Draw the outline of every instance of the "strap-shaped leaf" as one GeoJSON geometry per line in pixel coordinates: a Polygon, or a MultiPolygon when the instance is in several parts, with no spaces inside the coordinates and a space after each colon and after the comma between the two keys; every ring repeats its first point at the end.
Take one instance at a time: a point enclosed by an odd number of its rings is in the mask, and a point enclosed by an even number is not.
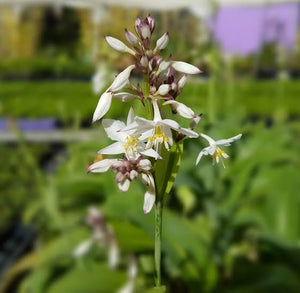
{"type": "Polygon", "coordinates": [[[156,194],[158,198],[163,196],[169,194],[176,178],[177,174],[180,164],[183,151],[183,139],[179,142],[174,144],[169,151],[164,148],[163,147],[161,155],[163,159],[156,162],[154,175],[155,179],[156,187],[156,194]]]}

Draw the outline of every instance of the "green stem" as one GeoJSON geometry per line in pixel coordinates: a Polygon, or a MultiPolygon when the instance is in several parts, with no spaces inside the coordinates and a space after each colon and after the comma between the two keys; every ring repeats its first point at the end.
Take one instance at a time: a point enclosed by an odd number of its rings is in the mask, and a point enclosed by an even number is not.
{"type": "Polygon", "coordinates": [[[161,197],[157,199],[155,206],[155,250],[154,254],[155,266],[155,276],[156,274],[155,283],[156,287],[160,287],[161,285],[161,248],[162,228],[162,222],[163,202],[163,197],[161,197]]]}

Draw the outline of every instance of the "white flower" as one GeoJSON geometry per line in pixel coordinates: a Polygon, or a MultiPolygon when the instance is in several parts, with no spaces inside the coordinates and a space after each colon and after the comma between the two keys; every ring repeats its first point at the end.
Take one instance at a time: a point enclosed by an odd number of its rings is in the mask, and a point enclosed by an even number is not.
{"type": "Polygon", "coordinates": [[[108,89],[107,91],[102,94],[99,100],[96,108],[93,115],[93,122],[94,122],[102,118],[109,110],[111,106],[112,98],[116,95],[116,98],[125,101],[133,99],[135,97],[130,96],[130,94],[126,95],[122,95],[115,94],[113,93],[122,89],[129,83],[129,79],[131,72],[135,67],[135,65],[131,65],[127,67],[127,68],[117,75],[114,81],[108,89]]]}
{"type": "Polygon", "coordinates": [[[147,141],[146,148],[150,148],[154,147],[156,152],[160,153],[161,145],[164,144],[165,148],[169,151],[169,146],[173,145],[172,131],[170,130],[172,129],[186,136],[191,137],[198,137],[197,133],[189,129],[183,128],[175,121],[170,119],[162,119],[160,113],[158,105],[156,100],[152,101],[154,112],[154,120],[149,120],[139,117],[135,117],[134,122],[127,126],[124,130],[127,131],[134,131],[135,134],[140,134],[140,140],[147,141]]]}
{"type": "Polygon", "coordinates": [[[235,136],[228,139],[223,139],[215,141],[210,137],[204,134],[200,134],[200,136],[204,138],[209,142],[209,146],[200,151],[196,161],[196,165],[198,164],[200,160],[203,155],[211,155],[213,159],[213,162],[219,163],[220,159],[222,163],[225,168],[222,158],[227,158],[229,157],[224,151],[219,148],[219,146],[229,146],[235,141],[241,138],[242,134],[239,134],[235,136]]]}
{"type": "Polygon", "coordinates": [[[127,46],[121,41],[113,37],[107,36],[106,35],[105,39],[110,46],[117,51],[122,52],[129,53],[133,55],[135,55],[135,52],[127,46]]]}
{"type": "Polygon", "coordinates": [[[202,72],[202,71],[195,66],[185,62],[179,61],[173,61],[171,66],[177,71],[180,72],[187,74],[198,74],[202,72]]]}
{"type": "MultiPolygon", "coordinates": [[[[109,146],[102,149],[97,153],[102,154],[107,154],[111,155],[124,153],[128,159],[137,159],[141,154],[147,156],[152,157],[156,159],[160,158],[159,154],[151,148],[145,149],[146,146],[145,143],[140,140],[138,135],[133,135],[131,130],[127,132],[122,130],[127,126],[119,120],[105,119],[102,122],[104,129],[110,139],[117,141],[109,146]]],[[[127,119],[127,125],[130,125],[134,120],[134,113],[131,107],[127,119]]]]}

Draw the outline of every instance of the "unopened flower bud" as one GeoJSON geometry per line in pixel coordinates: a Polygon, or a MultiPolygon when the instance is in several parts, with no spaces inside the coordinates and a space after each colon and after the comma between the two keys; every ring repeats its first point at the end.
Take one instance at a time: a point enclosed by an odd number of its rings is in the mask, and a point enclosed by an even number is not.
{"type": "Polygon", "coordinates": [[[150,29],[151,33],[154,31],[155,26],[155,22],[154,18],[150,15],[149,14],[146,18],[149,24],[150,29]]]}
{"type": "Polygon", "coordinates": [[[160,64],[156,73],[156,75],[158,75],[163,71],[167,69],[170,65],[171,63],[167,61],[162,61],[160,64]]]}
{"type": "Polygon", "coordinates": [[[178,88],[181,89],[183,88],[187,80],[187,76],[185,75],[183,75],[178,82],[178,88]]]}
{"type": "Polygon", "coordinates": [[[172,66],[176,71],[181,72],[187,74],[198,74],[202,72],[202,71],[195,66],[185,62],[179,61],[174,61],[173,63],[172,61],[172,66]]]}
{"type": "Polygon", "coordinates": [[[144,170],[148,171],[152,168],[151,161],[147,159],[142,159],[139,163],[139,167],[140,167],[144,170]]]}
{"type": "Polygon", "coordinates": [[[138,174],[139,173],[135,170],[131,170],[130,173],[130,179],[133,180],[137,178],[138,174]]]}
{"type": "Polygon", "coordinates": [[[171,89],[174,90],[176,90],[177,86],[177,85],[174,81],[171,85],[171,89]]]}
{"type": "Polygon", "coordinates": [[[145,39],[149,38],[147,39],[149,39],[151,35],[150,27],[148,25],[144,25],[142,26],[141,26],[140,30],[142,38],[145,39]]]}
{"type": "Polygon", "coordinates": [[[131,65],[127,67],[127,68],[117,75],[114,81],[111,86],[110,85],[109,91],[113,91],[112,92],[120,90],[126,86],[132,70],[135,68],[135,65],[131,65]]]}
{"type": "Polygon", "coordinates": [[[129,54],[135,55],[135,52],[127,46],[121,41],[113,37],[107,36],[106,35],[105,39],[110,46],[117,51],[122,52],[131,53],[129,54]]]}
{"type": "Polygon", "coordinates": [[[144,67],[147,67],[149,62],[147,57],[144,55],[143,55],[140,60],[140,64],[144,67]]]}
{"type": "Polygon", "coordinates": [[[162,49],[166,48],[167,45],[169,40],[169,35],[167,31],[162,37],[158,39],[156,43],[156,47],[155,50],[164,50],[162,49]]]}
{"type": "Polygon", "coordinates": [[[157,92],[158,94],[162,96],[166,95],[169,91],[170,89],[170,85],[168,84],[162,84],[159,88],[157,92]]]}
{"type": "Polygon", "coordinates": [[[125,30],[125,36],[127,40],[131,45],[135,46],[139,44],[139,42],[136,36],[132,33],[126,29],[125,30]]]}

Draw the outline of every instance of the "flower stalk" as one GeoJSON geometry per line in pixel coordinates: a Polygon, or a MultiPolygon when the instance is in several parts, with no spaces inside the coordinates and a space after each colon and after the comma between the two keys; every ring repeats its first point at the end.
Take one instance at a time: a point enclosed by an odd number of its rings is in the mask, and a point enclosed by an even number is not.
{"type": "Polygon", "coordinates": [[[157,197],[157,199],[155,205],[155,249],[154,254],[155,274],[155,283],[156,287],[160,287],[161,285],[161,260],[162,252],[161,254],[162,238],[162,225],[163,205],[163,197],[157,197]]]}

